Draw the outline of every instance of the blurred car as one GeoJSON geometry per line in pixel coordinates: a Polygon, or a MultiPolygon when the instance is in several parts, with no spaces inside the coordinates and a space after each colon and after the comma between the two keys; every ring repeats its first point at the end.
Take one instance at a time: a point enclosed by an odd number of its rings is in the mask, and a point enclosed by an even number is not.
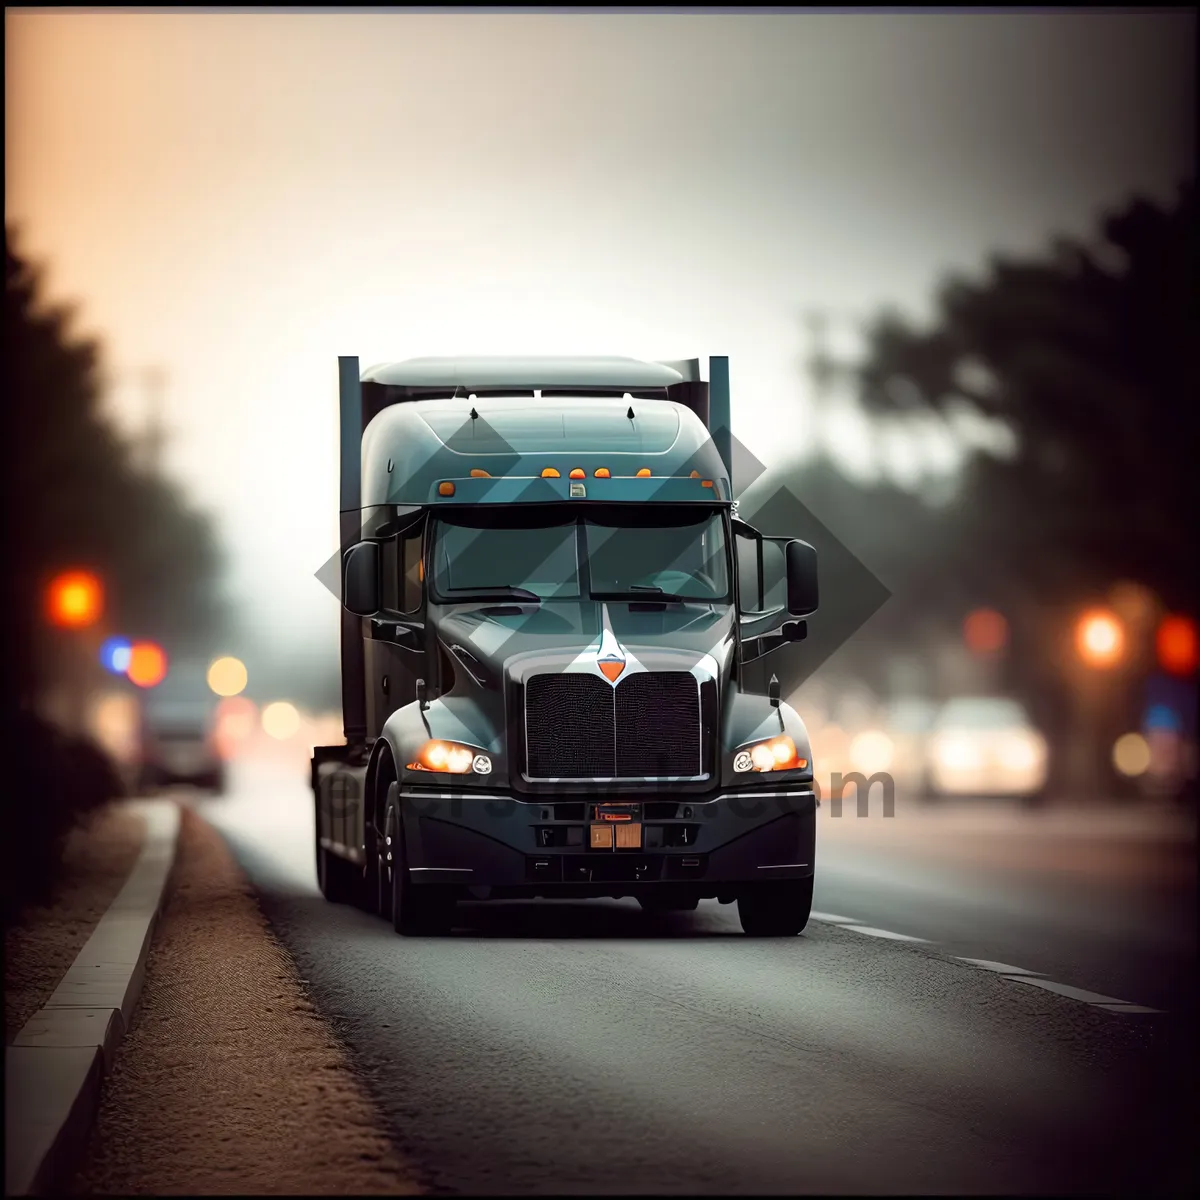
{"type": "Polygon", "coordinates": [[[1024,707],[1014,699],[999,697],[959,697],[945,704],[936,716],[928,738],[927,765],[927,798],[959,796],[989,798],[1020,798],[1031,804],[1042,801],[1047,780],[1048,750],[1046,739],[1035,729],[1024,707]]]}
{"type": "Polygon", "coordinates": [[[165,681],[147,693],[142,702],[139,724],[138,791],[149,792],[179,783],[218,793],[225,788],[225,763],[215,735],[216,699],[208,689],[202,672],[184,667],[173,670],[165,681]]]}
{"type": "Polygon", "coordinates": [[[894,779],[898,795],[905,798],[923,796],[928,788],[928,755],[930,734],[938,709],[936,703],[918,696],[905,696],[892,700],[880,712],[880,736],[886,736],[891,752],[887,766],[876,768],[888,770],[894,779]]]}

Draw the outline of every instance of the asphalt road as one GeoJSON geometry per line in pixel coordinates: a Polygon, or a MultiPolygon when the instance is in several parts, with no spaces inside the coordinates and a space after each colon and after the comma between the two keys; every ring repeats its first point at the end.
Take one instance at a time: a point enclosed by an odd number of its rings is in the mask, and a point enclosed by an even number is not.
{"type": "MultiPolygon", "coordinates": [[[[479,1193],[1137,1193],[1184,1189],[1194,1165],[1195,1080],[1191,1012],[1116,1013],[965,963],[952,955],[997,959],[1032,970],[1066,971],[1073,929],[1090,940],[1061,982],[1102,991],[1114,985],[1089,973],[1154,931],[1079,925],[1087,889],[1068,907],[1052,892],[1024,889],[1022,905],[996,903],[1003,873],[970,880],[914,859],[882,874],[854,838],[818,836],[818,909],[928,941],[896,941],[836,921],[814,920],[801,938],[758,941],[741,936],[733,908],[706,901],[697,913],[649,917],[630,901],[462,905],[459,929],[447,939],[401,939],[380,919],[322,901],[313,873],[311,802],[302,780],[244,773],[231,797],[196,805],[222,830],[259,889],[265,910],[323,1012],[335,1023],[402,1148],[432,1189],[479,1193]]],[[[1148,1005],[1128,977],[1130,987],[1105,994],[1148,1005]]]]}
{"type": "Polygon", "coordinates": [[[919,816],[905,830],[905,812],[897,812],[895,837],[876,813],[868,817],[874,828],[862,835],[848,814],[839,822],[823,820],[815,909],[934,942],[945,953],[1017,965],[1067,985],[1174,1012],[1188,1012],[1196,1005],[1196,857],[1194,844],[1101,810],[1095,822],[1101,828],[1077,831],[1042,815],[1008,817],[996,806],[976,828],[965,805],[954,814],[960,828],[928,835],[929,817],[919,816]]]}

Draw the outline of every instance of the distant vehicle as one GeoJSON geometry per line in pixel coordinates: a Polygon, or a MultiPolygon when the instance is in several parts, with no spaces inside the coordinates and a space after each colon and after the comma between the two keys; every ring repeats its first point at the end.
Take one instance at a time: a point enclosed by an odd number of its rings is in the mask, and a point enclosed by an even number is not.
{"type": "Polygon", "coordinates": [[[1042,800],[1047,780],[1047,741],[1034,727],[1024,707],[1014,699],[999,697],[960,697],[949,702],[939,711],[930,734],[927,764],[929,798],[958,796],[988,798],[1019,798],[1033,804],[1042,800]]]}
{"type": "Polygon", "coordinates": [[[764,536],[738,518],[730,481],[728,362],[714,357],[704,380],[699,360],[668,364],[619,359],[418,359],[360,371],[356,358],[341,359],[343,587],[342,692],[346,745],[315,747],[312,765],[318,881],[325,898],[384,913],[401,935],[448,932],[459,899],[588,896],[631,897],[651,912],[692,910],[705,897],[737,905],[742,928],[750,936],[796,936],[810,919],[816,815],[812,755],[805,726],[758,660],[802,639],[817,602],[815,549],[798,539],[764,536]]]}
{"type": "Polygon", "coordinates": [[[146,792],[178,784],[185,784],[216,793],[223,792],[225,784],[225,764],[215,741],[216,698],[208,689],[203,668],[192,663],[172,667],[166,679],[143,696],[139,723],[140,747],[137,778],[139,791],[146,792]]]}
{"type": "Polygon", "coordinates": [[[882,729],[890,740],[893,749],[890,772],[895,781],[898,794],[905,798],[923,796],[929,788],[929,743],[932,729],[938,714],[938,705],[917,695],[897,699],[885,706],[882,716],[882,729]]]}

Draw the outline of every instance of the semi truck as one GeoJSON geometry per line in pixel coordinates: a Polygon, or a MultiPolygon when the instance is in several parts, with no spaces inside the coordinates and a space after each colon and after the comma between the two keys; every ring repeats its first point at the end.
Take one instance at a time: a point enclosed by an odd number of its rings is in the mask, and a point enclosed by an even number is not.
{"type": "Polygon", "coordinates": [[[339,358],[341,669],[344,745],[315,747],[311,761],[317,879],[324,898],[384,916],[402,936],[450,933],[460,900],[584,897],[634,898],[649,913],[694,910],[702,898],[734,904],[747,936],[795,936],[806,927],[812,904],[817,800],[810,737],[764,660],[803,641],[818,599],[816,550],[798,537],[766,536],[740,519],[733,491],[728,358],[646,362],[625,358],[418,358],[360,369],[358,357],[339,358]]]}

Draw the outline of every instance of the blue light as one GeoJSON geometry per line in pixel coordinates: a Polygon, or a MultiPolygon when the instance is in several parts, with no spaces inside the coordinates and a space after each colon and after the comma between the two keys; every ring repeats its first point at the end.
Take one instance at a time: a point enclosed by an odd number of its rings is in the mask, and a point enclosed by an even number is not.
{"type": "Polygon", "coordinates": [[[115,674],[124,674],[129,668],[131,657],[132,645],[129,640],[121,637],[113,637],[105,641],[100,650],[100,660],[105,669],[115,674]]]}
{"type": "Polygon", "coordinates": [[[1173,732],[1182,732],[1182,720],[1180,714],[1168,705],[1159,703],[1152,706],[1145,715],[1144,726],[1147,732],[1162,730],[1173,732]]]}

